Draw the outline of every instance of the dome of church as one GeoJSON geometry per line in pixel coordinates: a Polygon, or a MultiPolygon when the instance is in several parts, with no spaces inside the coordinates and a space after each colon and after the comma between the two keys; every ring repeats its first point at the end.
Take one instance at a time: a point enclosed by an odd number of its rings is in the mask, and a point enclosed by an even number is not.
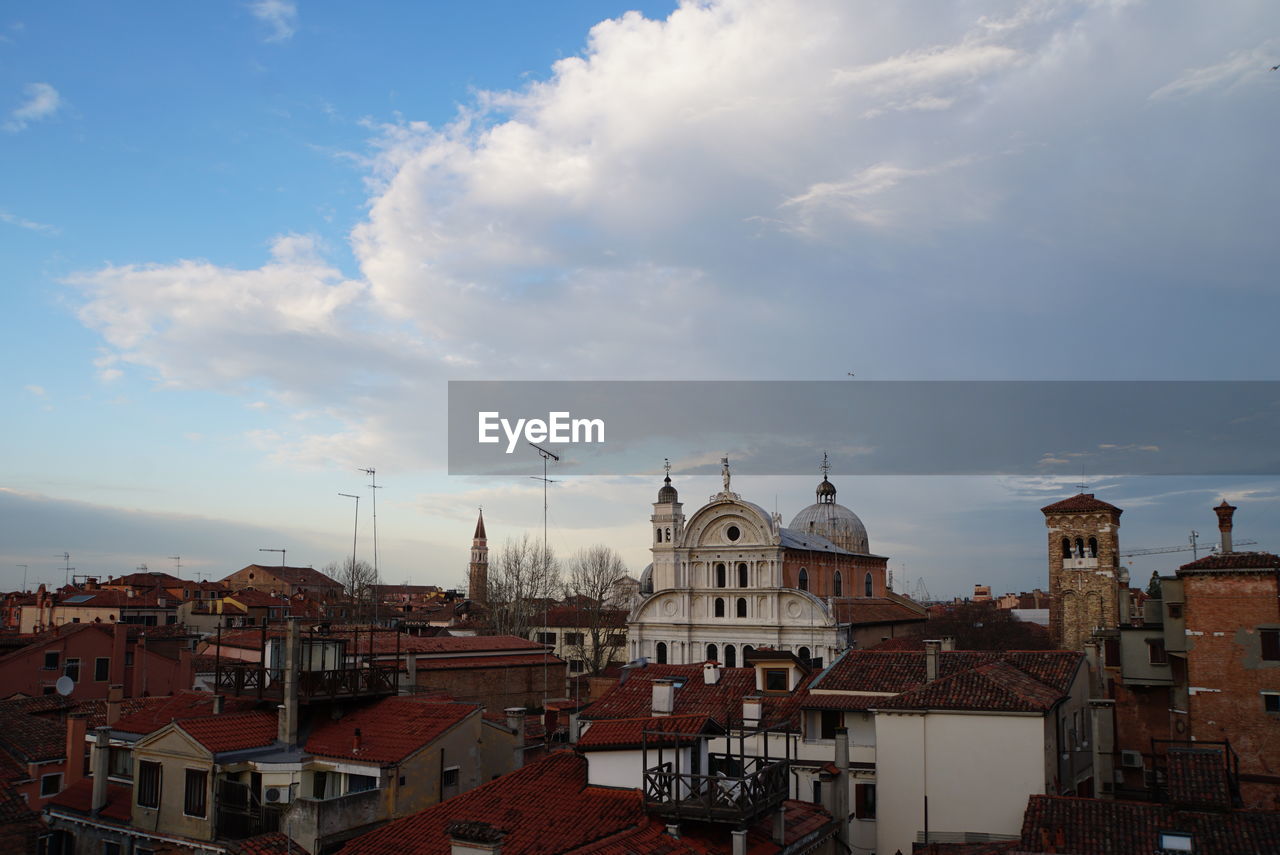
{"type": "Polygon", "coordinates": [[[864,524],[853,511],[835,502],[836,488],[825,476],[816,491],[817,502],[801,510],[792,520],[788,528],[804,534],[816,534],[826,538],[839,547],[851,552],[866,554],[870,552],[868,537],[864,524]]]}
{"type": "Polygon", "coordinates": [[[674,503],[678,501],[678,494],[676,488],[673,487],[669,475],[664,480],[664,486],[658,491],[657,503],[674,503]]]}
{"type": "Polygon", "coordinates": [[[654,593],[653,576],[653,564],[649,563],[643,570],[640,577],[640,594],[647,596],[654,593]]]}

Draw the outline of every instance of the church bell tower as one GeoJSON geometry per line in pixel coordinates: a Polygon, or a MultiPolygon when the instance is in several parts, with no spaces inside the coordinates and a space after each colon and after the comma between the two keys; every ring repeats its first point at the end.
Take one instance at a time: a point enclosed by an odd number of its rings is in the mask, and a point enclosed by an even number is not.
{"type": "Polygon", "coordinates": [[[468,596],[471,600],[482,603],[487,602],[488,549],[482,509],[481,508],[474,534],[468,571],[468,596]]]}
{"type": "Polygon", "coordinates": [[[651,549],[653,557],[653,573],[652,578],[654,591],[678,587],[684,584],[680,578],[676,545],[683,537],[684,517],[676,488],[671,483],[669,461],[664,461],[665,475],[663,487],[659,490],[651,519],[653,537],[651,549]]]}
{"type": "Polygon", "coordinates": [[[1054,644],[1061,649],[1079,650],[1095,630],[1118,627],[1120,619],[1121,588],[1128,585],[1127,571],[1120,566],[1118,535],[1122,510],[1088,493],[1080,494],[1042,508],[1048,531],[1048,544],[1050,603],[1050,631],[1054,644]]]}

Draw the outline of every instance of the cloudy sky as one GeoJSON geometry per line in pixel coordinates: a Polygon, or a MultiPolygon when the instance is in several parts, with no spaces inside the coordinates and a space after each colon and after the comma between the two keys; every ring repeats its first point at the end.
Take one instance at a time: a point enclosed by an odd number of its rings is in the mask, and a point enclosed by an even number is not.
{"type": "MultiPolygon", "coordinates": [[[[366,466],[378,469],[379,554],[386,579],[453,585],[461,580],[477,505],[496,539],[542,526],[541,485],[527,477],[449,477],[445,451],[446,381],[462,379],[841,380],[849,370],[866,379],[1276,379],[1278,129],[1280,10],[1274,3],[1107,0],[996,2],[608,2],[341,5],[293,0],[114,6],[17,0],[0,11],[0,250],[4,260],[0,587],[63,579],[63,551],[79,573],[116,573],[141,565],[218,576],[286,547],[290,563],[322,565],[350,551],[353,504],[337,492],[360,493],[361,557],[372,557],[366,466]]],[[[1015,591],[1044,583],[1043,503],[1073,491],[1074,478],[872,478],[847,469],[832,477],[898,575],[948,595],[980,582],[1015,591]]],[[[1214,527],[1207,507],[1225,494],[1241,506],[1236,535],[1280,548],[1280,484],[1270,478],[1113,478],[1081,461],[1092,490],[1125,508],[1125,546],[1170,546],[1214,527]]],[[[563,478],[551,488],[550,539],[562,551],[606,541],[638,572],[647,559],[649,506],[661,469],[644,476],[563,478]]],[[[788,517],[812,499],[813,474],[734,480],[742,494],[788,517]]],[[[690,511],[718,478],[677,478],[690,511]]],[[[1135,576],[1176,567],[1177,557],[1134,560],[1135,576]]]]}

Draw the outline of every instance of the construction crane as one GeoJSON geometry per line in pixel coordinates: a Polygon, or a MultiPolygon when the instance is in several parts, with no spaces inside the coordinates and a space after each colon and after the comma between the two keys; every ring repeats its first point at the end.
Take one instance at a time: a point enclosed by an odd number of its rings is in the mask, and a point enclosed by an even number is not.
{"type": "MultiPolygon", "coordinates": [[[[1200,549],[1205,548],[1207,552],[1212,553],[1218,550],[1218,545],[1207,547],[1198,547],[1199,532],[1192,530],[1189,535],[1188,545],[1143,549],[1119,552],[1118,555],[1125,558],[1138,556],[1193,551],[1193,558],[1197,556],[1200,549]]],[[[1235,546],[1257,545],[1257,540],[1239,540],[1234,542],[1235,546]]]]}

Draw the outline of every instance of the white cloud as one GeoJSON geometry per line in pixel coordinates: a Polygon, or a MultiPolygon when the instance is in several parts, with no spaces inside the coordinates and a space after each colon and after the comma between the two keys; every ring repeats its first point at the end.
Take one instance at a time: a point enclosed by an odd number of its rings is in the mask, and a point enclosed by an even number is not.
{"type": "Polygon", "coordinates": [[[6,211],[0,210],[0,222],[4,223],[28,230],[52,234],[57,234],[60,230],[56,227],[51,225],[25,219],[6,211]]]}
{"type": "Polygon", "coordinates": [[[298,18],[297,4],[290,0],[254,0],[247,5],[251,14],[269,27],[271,32],[264,40],[270,42],[280,42],[290,40],[296,31],[298,18]]]}
{"type": "Polygon", "coordinates": [[[36,397],[42,398],[46,396],[46,390],[41,386],[33,384],[30,384],[23,387],[27,392],[36,397]]]}
{"type": "Polygon", "coordinates": [[[1235,51],[1223,61],[1207,66],[1185,70],[1179,77],[1151,93],[1150,98],[1156,100],[1193,96],[1216,90],[1228,92],[1251,83],[1257,82],[1273,73],[1269,70],[1278,60],[1277,48],[1280,44],[1277,39],[1269,39],[1250,49],[1235,51]]]}
{"type": "Polygon", "coordinates": [[[24,89],[27,98],[21,105],[10,112],[8,121],[2,125],[7,132],[16,133],[26,129],[30,123],[49,118],[57,112],[61,105],[61,98],[58,92],[52,85],[42,82],[28,84],[24,89]]]}

